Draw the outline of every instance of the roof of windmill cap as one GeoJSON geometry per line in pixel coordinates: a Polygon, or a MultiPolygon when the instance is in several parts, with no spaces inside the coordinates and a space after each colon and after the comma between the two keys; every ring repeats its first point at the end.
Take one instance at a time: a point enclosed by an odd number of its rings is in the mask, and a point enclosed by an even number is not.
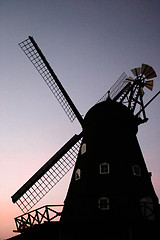
{"type": "Polygon", "coordinates": [[[106,101],[102,102],[99,103],[93,106],[87,113],[84,119],[84,126],[87,127],[92,125],[93,123],[96,124],[96,123],[100,125],[100,126],[109,124],[109,128],[113,126],[117,128],[124,126],[127,128],[133,129],[135,130],[137,134],[137,123],[136,119],[130,110],[124,105],[108,98],[106,101]]]}

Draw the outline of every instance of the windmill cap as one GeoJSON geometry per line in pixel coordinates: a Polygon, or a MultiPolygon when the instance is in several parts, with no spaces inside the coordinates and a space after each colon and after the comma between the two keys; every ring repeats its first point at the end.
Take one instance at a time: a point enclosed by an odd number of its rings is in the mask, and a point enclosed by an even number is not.
{"type": "Polygon", "coordinates": [[[109,131],[115,129],[117,130],[115,131],[120,131],[126,129],[132,132],[137,133],[138,129],[136,119],[135,117],[129,109],[124,105],[113,100],[109,98],[105,101],[99,103],[93,106],[87,113],[84,119],[84,124],[85,128],[88,128],[96,126],[95,125],[100,128],[105,126],[108,130],[109,131]]]}

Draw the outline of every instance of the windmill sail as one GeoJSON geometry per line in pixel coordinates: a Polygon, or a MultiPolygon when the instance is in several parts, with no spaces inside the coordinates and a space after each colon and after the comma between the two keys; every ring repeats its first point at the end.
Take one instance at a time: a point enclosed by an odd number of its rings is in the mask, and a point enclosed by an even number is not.
{"type": "Polygon", "coordinates": [[[116,100],[120,97],[125,90],[129,85],[131,84],[124,80],[128,77],[127,76],[125,72],[124,72],[109,90],[108,92],[107,90],[107,94],[106,92],[103,97],[98,101],[98,103],[101,102],[105,101],[107,99],[108,93],[110,94],[110,98],[116,100]]]}
{"type": "Polygon", "coordinates": [[[70,98],[60,82],[58,78],[49,64],[45,57],[41,51],[33,38],[34,37],[28,36],[30,37],[26,40],[20,43],[19,45],[24,52],[30,60],[42,77],[47,84],[50,89],[64,110],[71,121],[72,122],[77,116],[77,118],[82,126],[83,122],[83,119],[79,112],[70,98]]]}
{"type": "Polygon", "coordinates": [[[38,202],[57,184],[74,165],[78,154],[80,145],[81,143],[82,133],[78,134],[80,135],[75,135],[47,162],[21,187],[12,197],[12,199],[13,203],[17,203],[17,204],[23,212],[29,211],[34,205],[38,202]]]}

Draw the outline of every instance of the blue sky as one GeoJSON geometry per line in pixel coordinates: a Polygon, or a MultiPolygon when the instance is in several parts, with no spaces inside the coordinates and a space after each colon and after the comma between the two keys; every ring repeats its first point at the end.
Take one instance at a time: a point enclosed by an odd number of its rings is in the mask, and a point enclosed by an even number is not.
{"type": "MultiPolygon", "coordinates": [[[[114,83],[124,71],[131,76],[130,68],[139,67],[143,63],[151,65],[155,70],[158,76],[154,82],[154,88],[152,92],[148,90],[145,91],[144,99],[145,103],[160,90],[160,9],[159,0],[134,0],[130,1],[122,0],[83,0],[79,1],[71,0],[0,0],[0,64],[1,68],[0,89],[0,112],[1,116],[0,129],[1,133],[0,152],[0,239],[13,236],[12,230],[15,228],[13,218],[21,214],[20,210],[12,203],[10,198],[20,186],[66,142],[76,133],[80,132],[81,128],[76,120],[71,123],[46,85],[17,44],[26,39],[29,35],[33,36],[60,80],[82,115],[85,115],[89,108],[93,106],[114,83]]],[[[145,110],[150,121],[139,128],[138,137],[148,169],[153,174],[152,179],[157,193],[160,198],[160,165],[159,158],[160,152],[159,148],[160,142],[160,96],[145,110]]],[[[71,174],[70,172],[62,182],[55,187],[37,207],[47,204],[62,203],[66,193],[71,174]]]]}

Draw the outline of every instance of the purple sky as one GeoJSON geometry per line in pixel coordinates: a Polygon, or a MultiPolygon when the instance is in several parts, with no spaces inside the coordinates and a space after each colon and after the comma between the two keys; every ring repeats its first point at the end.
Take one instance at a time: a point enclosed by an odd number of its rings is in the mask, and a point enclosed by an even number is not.
{"type": "MultiPolygon", "coordinates": [[[[154,82],[154,88],[152,92],[146,89],[144,99],[145,103],[160,90],[160,7],[159,0],[131,0],[55,0],[0,0],[0,64],[1,68],[0,87],[0,112],[1,116],[0,127],[1,138],[0,149],[0,240],[15,235],[11,232],[15,227],[13,218],[22,214],[18,207],[11,202],[11,196],[67,141],[76,133],[79,133],[81,129],[77,120],[71,123],[43,80],[17,44],[26,39],[29,35],[33,36],[52,67],[82,115],[85,115],[89,108],[94,105],[119,77],[124,71],[131,76],[130,68],[139,67],[143,62],[151,65],[155,70],[158,76],[154,82]]],[[[160,96],[145,110],[150,121],[139,128],[138,137],[148,169],[152,174],[152,180],[158,196],[160,196],[160,96]]],[[[62,204],[68,187],[71,172],[35,207],[47,204],[62,204]]]]}

